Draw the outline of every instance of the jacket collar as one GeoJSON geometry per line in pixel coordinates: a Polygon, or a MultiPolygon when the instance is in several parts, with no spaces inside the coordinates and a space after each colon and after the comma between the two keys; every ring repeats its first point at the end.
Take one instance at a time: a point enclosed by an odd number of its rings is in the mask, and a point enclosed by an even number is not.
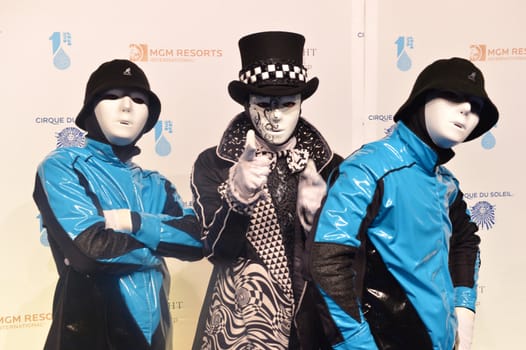
{"type": "Polygon", "coordinates": [[[422,140],[401,121],[397,122],[395,131],[407,146],[409,152],[423,168],[429,171],[434,171],[435,167],[448,161],[454,156],[455,152],[449,149],[446,156],[446,154],[439,158],[438,153],[434,150],[422,140]]]}
{"type": "MultiPolygon", "coordinates": [[[[310,159],[313,159],[319,172],[330,162],[334,155],[328,144],[319,131],[311,124],[300,116],[294,135],[296,139],[296,148],[300,150],[308,150],[310,159]]],[[[244,150],[246,132],[254,127],[246,113],[242,112],[232,119],[224,132],[220,142],[216,149],[216,154],[222,159],[233,162],[236,162],[244,150]]]]}
{"type": "Polygon", "coordinates": [[[116,155],[112,146],[106,143],[101,142],[90,138],[86,138],[86,144],[85,148],[90,151],[91,154],[95,157],[109,163],[125,165],[127,163],[121,161],[117,155],[116,155]]]}

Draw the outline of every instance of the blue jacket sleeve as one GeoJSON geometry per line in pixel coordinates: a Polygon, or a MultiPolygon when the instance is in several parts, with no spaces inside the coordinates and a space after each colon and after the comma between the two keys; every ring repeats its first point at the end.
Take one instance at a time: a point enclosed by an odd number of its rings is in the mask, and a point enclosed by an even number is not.
{"type": "Polygon", "coordinates": [[[331,340],[331,344],[334,349],[377,349],[376,345],[368,325],[363,316],[360,305],[361,288],[363,277],[363,265],[360,259],[363,245],[369,205],[373,202],[376,191],[376,182],[373,176],[344,160],[339,169],[339,175],[331,187],[319,214],[314,239],[309,256],[309,270],[323,297],[337,331],[331,340]]]}
{"type": "Polygon", "coordinates": [[[138,216],[139,218],[131,221],[136,223],[134,233],[138,240],[142,242],[160,255],[178,258],[182,260],[194,261],[203,258],[202,244],[200,240],[201,230],[201,226],[193,209],[184,206],[184,203],[173,185],[163,177],[161,177],[165,190],[165,202],[161,213],[157,214],[144,212],[137,213],[137,212],[132,213],[133,216],[138,216]]]}
{"type": "Polygon", "coordinates": [[[104,271],[110,273],[118,273],[146,266],[157,266],[160,262],[158,258],[152,254],[151,250],[131,235],[118,232],[110,229],[106,229],[101,207],[95,195],[89,191],[86,178],[74,170],[70,161],[65,155],[58,154],[48,158],[39,166],[35,183],[34,198],[41,214],[43,223],[47,230],[49,240],[55,243],[65,255],[66,264],[70,265],[77,270],[83,272],[104,271]]]}

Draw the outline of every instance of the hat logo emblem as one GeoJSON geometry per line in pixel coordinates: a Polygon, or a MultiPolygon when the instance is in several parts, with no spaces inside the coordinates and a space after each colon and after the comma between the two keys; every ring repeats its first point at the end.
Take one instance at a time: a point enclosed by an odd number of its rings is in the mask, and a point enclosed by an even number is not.
{"type": "Polygon", "coordinates": [[[130,76],[132,75],[131,71],[131,67],[129,67],[125,69],[122,74],[126,76],[130,76]]]}
{"type": "Polygon", "coordinates": [[[466,77],[473,82],[477,81],[476,80],[476,72],[473,72],[466,77]]]}

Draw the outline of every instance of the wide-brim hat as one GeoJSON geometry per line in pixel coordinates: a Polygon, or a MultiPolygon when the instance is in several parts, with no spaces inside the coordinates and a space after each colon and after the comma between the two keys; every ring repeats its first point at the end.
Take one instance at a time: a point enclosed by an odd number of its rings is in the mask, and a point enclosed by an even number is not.
{"type": "Polygon", "coordinates": [[[241,57],[242,67],[239,73],[239,80],[231,81],[228,86],[229,95],[237,102],[243,105],[247,102],[250,94],[266,96],[287,96],[300,94],[303,101],[312,95],[317,89],[319,82],[318,78],[307,79],[307,70],[303,65],[303,54],[305,39],[303,35],[291,32],[273,31],[269,31],[251,34],[243,37],[238,42],[241,57]]]}
{"type": "Polygon", "coordinates": [[[425,98],[430,91],[446,92],[450,92],[458,96],[470,96],[482,99],[483,105],[479,115],[479,122],[475,128],[465,141],[472,140],[483,134],[493,127],[497,122],[499,117],[499,113],[496,107],[486,93],[484,85],[485,85],[483,74],[471,61],[462,58],[454,57],[447,59],[440,59],[427,66],[418,76],[408,99],[399,109],[394,116],[394,121],[403,120],[411,116],[415,109],[425,103],[425,98]]]}
{"type": "Polygon", "coordinates": [[[92,115],[95,106],[107,91],[113,89],[129,89],[138,90],[148,95],[149,99],[148,104],[149,115],[143,131],[145,133],[152,129],[158,121],[161,109],[161,104],[159,99],[155,93],[151,90],[148,80],[143,70],[134,63],[128,60],[120,59],[116,59],[102,64],[91,74],[86,86],[84,104],[81,110],[75,120],[75,124],[81,129],[86,130],[86,119],[92,115]]]}

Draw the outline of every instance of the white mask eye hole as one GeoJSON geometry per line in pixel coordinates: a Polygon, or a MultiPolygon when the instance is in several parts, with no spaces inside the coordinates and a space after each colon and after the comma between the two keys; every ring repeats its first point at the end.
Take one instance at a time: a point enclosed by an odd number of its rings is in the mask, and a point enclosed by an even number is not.
{"type": "Polygon", "coordinates": [[[146,104],[146,103],[145,99],[144,99],[140,97],[132,97],[133,102],[137,103],[138,104],[146,104]]]}
{"type": "Polygon", "coordinates": [[[149,102],[149,100],[148,95],[140,91],[131,91],[127,94],[135,103],[140,104],[148,104],[149,102]]]}
{"type": "Polygon", "coordinates": [[[140,91],[121,89],[111,89],[103,94],[99,100],[116,100],[126,96],[130,97],[134,103],[139,104],[148,104],[149,100],[148,95],[140,91]]]}
{"type": "Polygon", "coordinates": [[[484,105],[484,99],[480,97],[468,95],[460,93],[456,93],[448,91],[431,91],[427,96],[427,102],[435,98],[442,98],[451,102],[459,104],[459,103],[468,102],[470,106],[469,112],[470,111],[475,114],[480,115],[483,109],[484,105]]]}
{"type": "Polygon", "coordinates": [[[114,93],[107,93],[102,96],[101,100],[115,100],[120,98],[123,96],[120,96],[114,93]]]}
{"type": "Polygon", "coordinates": [[[260,106],[258,107],[265,109],[269,109],[271,105],[269,104],[271,103],[265,102],[260,102],[256,104],[258,105],[256,106],[260,106]]]}

